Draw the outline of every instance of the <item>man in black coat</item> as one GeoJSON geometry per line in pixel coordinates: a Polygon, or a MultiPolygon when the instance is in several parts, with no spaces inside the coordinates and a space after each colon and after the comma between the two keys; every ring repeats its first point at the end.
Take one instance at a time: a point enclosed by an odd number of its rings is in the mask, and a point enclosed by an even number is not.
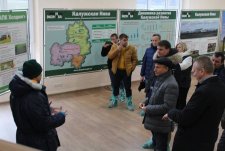
{"type": "Polygon", "coordinates": [[[65,121],[65,112],[62,112],[62,108],[57,111],[53,108],[50,107],[47,95],[45,91],[45,86],[40,85],[42,68],[39,63],[36,62],[36,60],[29,60],[24,63],[22,73],[18,72],[13,78],[9,85],[9,89],[11,90],[10,100],[10,104],[14,120],[17,127],[16,136],[16,143],[20,144],[46,151],[56,151],[58,146],[60,146],[59,139],[55,128],[61,126],[65,121]],[[51,112],[51,109],[53,109],[54,112],[51,112]]]}
{"type": "Polygon", "coordinates": [[[225,99],[225,84],[221,82],[219,78],[213,75],[213,65],[210,59],[206,56],[202,56],[197,58],[193,65],[192,72],[193,76],[197,79],[198,83],[195,91],[186,106],[183,110],[179,110],[175,109],[170,110],[168,114],[164,115],[163,119],[170,119],[178,123],[178,129],[175,136],[172,151],[213,151],[215,143],[217,139],[218,133],[218,128],[220,121],[222,115],[224,110],[225,104],[224,97],[225,99]]]}

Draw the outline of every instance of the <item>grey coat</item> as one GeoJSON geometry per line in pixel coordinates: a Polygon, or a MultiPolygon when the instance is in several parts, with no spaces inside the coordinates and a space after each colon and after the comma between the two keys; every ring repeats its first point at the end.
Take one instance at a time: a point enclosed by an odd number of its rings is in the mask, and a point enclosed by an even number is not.
{"type": "Polygon", "coordinates": [[[178,85],[174,77],[171,72],[172,71],[168,71],[168,72],[157,77],[154,86],[152,90],[152,94],[150,98],[149,103],[146,107],[146,113],[143,122],[146,129],[156,132],[167,133],[172,131],[172,122],[170,121],[166,121],[162,120],[163,115],[165,115],[171,109],[176,107],[176,104],[179,92],[178,85]]]}

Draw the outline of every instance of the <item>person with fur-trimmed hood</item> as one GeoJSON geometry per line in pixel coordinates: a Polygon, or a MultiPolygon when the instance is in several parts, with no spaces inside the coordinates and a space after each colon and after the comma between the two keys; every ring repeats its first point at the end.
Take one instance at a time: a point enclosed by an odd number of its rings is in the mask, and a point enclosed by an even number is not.
{"type": "Polygon", "coordinates": [[[37,60],[32,59],[24,62],[22,72],[19,72],[14,76],[9,85],[9,89],[11,90],[10,101],[10,105],[15,123],[17,127],[16,136],[16,143],[24,145],[46,151],[56,151],[58,146],[60,146],[59,139],[55,128],[60,126],[65,123],[65,118],[66,112],[63,112],[61,107],[57,111],[56,108],[50,108],[48,97],[45,91],[46,87],[40,84],[41,79],[42,75],[42,68],[40,64],[35,61],[37,60]]]}

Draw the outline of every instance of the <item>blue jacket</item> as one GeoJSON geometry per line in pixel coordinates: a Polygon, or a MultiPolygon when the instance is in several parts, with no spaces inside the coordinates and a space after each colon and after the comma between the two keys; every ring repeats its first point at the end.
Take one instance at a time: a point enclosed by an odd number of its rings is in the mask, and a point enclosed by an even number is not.
{"type": "Polygon", "coordinates": [[[153,56],[157,49],[157,47],[154,47],[151,43],[151,47],[147,48],[143,58],[142,66],[140,75],[143,76],[145,76],[145,79],[149,79],[151,70],[152,70],[153,66],[153,56]]]}
{"type": "Polygon", "coordinates": [[[10,104],[14,120],[17,127],[16,138],[17,143],[21,144],[42,150],[49,151],[56,151],[57,147],[60,145],[57,133],[55,128],[61,126],[65,121],[65,117],[62,113],[58,113],[52,116],[47,96],[45,92],[45,88],[42,84],[34,83],[30,80],[22,76],[22,74],[16,74],[13,78],[9,85],[11,91],[10,100],[10,104]]]}

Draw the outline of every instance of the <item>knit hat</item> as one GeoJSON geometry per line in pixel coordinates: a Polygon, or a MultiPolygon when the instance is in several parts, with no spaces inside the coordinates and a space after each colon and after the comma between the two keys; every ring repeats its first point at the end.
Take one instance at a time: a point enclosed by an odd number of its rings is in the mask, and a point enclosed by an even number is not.
{"type": "Polygon", "coordinates": [[[28,78],[31,79],[32,79],[39,76],[41,74],[42,70],[42,69],[41,65],[37,62],[36,61],[35,59],[32,59],[24,62],[22,72],[23,72],[23,76],[28,78]]]}
{"type": "Polygon", "coordinates": [[[159,64],[164,65],[171,69],[173,68],[173,64],[171,60],[165,57],[161,57],[157,59],[152,62],[159,64]]]}

